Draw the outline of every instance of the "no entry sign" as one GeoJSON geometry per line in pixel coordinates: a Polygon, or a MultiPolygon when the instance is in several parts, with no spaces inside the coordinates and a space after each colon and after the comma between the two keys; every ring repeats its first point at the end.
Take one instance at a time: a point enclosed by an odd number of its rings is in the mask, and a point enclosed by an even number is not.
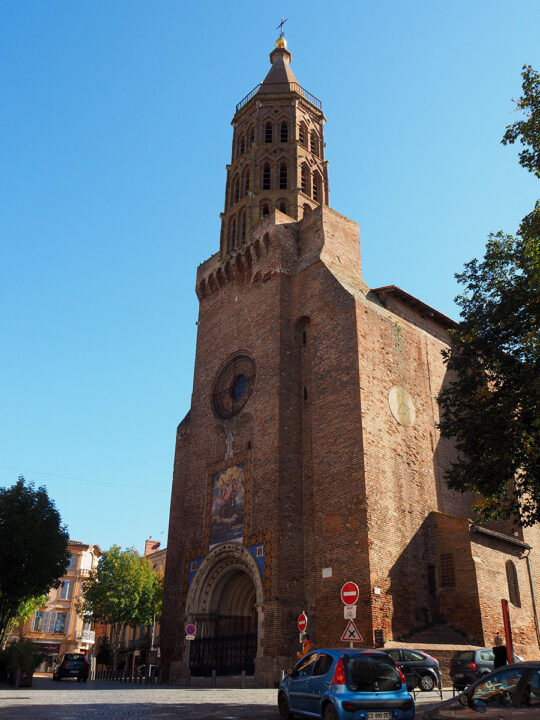
{"type": "Polygon", "coordinates": [[[344,584],[341,590],[341,596],[342,602],[346,605],[353,605],[357,602],[359,595],[359,589],[355,582],[349,581],[344,584]]]}
{"type": "Polygon", "coordinates": [[[307,615],[303,611],[299,616],[297,622],[298,628],[300,632],[304,632],[306,630],[308,621],[307,615]]]}

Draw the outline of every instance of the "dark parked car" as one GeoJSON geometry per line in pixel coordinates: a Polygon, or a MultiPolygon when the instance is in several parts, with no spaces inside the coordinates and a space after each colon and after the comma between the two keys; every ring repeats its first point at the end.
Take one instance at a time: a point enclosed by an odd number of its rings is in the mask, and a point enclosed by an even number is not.
{"type": "Polygon", "coordinates": [[[497,718],[497,720],[540,720],[540,661],[503,666],[476,680],[465,692],[450,700],[427,708],[424,715],[425,720],[460,720],[460,718],[497,718]]]}
{"type": "Polygon", "coordinates": [[[491,649],[487,648],[481,648],[474,650],[458,651],[454,655],[451,661],[450,668],[450,674],[453,684],[456,689],[462,690],[483,675],[486,675],[494,669],[494,655],[491,649]]]}
{"type": "Polygon", "coordinates": [[[441,679],[439,664],[437,660],[423,651],[409,648],[385,648],[384,652],[388,653],[394,660],[397,666],[400,667],[405,676],[408,689],[411,690],[416,687],[424,691],[430,691],[439,686],[441,679]]]}
{"type": "Polygon", "coordinates": [[[67,653],[62,656],[59,662],[55,667],[53,674],[53,680],[59,681],[63,678],[76,678],[80,682],[87,682],[89,671],[89,665],[85,656],[79,653],[67,653]]]}
{"type": "Polygon", "coordinates": [[[290,720],[294,716],[316,718],[326,720],[413,720],[415,713],[414,701],[407,690],[404,676],[391,658],[382,651],[336,648],[330,649],[319,649],[308,654],[300,660],[281,682],[278,693],[278,707],[281,720],[290,720]]]}

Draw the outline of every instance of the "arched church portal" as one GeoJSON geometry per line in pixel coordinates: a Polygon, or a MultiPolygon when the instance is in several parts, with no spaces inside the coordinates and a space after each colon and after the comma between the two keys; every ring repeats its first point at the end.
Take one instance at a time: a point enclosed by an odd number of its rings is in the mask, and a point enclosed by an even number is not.
{"type": "Polygon", "coordinates": [[[211,675],[213,669],[219,675],[239,674],[244,670],[249,676],[255,672],[255,658],[261,654],[261,642],[263,631],[263,587],[259,568],[249,550],[243,546],[235,543],[224,543],[213,549],[200,565],[189,587],[186,602],[186,621],[195,623],[197,627],[197,638],[189,643],[189,664],[192,675],[211,675]]]}

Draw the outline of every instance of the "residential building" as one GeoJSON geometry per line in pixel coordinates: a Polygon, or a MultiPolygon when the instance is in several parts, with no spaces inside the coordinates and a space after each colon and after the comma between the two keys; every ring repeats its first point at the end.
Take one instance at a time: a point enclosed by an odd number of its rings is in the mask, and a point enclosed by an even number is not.
{"type": "Polygon", "coordinates": [[[101,553],[100,546],[69,540],[68,547],[70,554],[69,564],[58,588],[52,588],[46,605],[34,614],[23,626],[22,635],[32,640],[47,657],[39,670],[51,671],[56,659],[65,652],[83,652],[88,658],[92,654],[94,645],[94,632],[91,628],[91,621],[80,617],[77,611],[77,605],[82,593],[82,584],[96,567],[101,553]]]}

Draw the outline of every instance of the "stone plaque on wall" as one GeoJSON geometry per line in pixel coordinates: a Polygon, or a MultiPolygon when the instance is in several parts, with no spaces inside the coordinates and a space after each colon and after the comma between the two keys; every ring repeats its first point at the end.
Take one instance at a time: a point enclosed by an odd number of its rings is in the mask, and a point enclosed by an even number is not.
{"type": "Polygon", "coordinates": [[[413,426],[415,419],[415,408],[411,397],[407,391],[401,387],[395,386],[390,390],[389,397],[389,406],[392,413],[397,422],[406,427],[413,426]]]}

